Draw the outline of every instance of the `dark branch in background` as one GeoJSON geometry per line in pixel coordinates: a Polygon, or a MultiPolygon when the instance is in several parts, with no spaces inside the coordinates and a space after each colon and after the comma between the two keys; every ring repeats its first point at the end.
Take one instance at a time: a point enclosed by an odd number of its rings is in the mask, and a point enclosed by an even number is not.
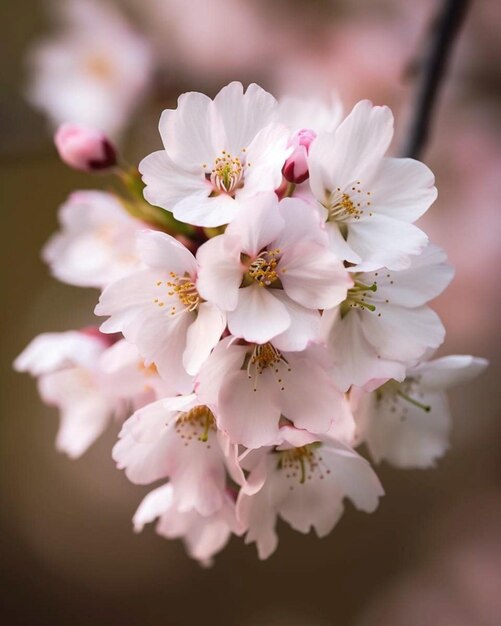
{"type": "Polygon", "coordinates": [[[411,115],[409,132],[401,156],[416,158],[420,158],[430,132],[431,121],[437,101],[438,94],[450,57],[454,41],[466,14],[470,0],[445,0],[431,24],[426,49],[424,56],[418,63],[418,83],[415,103],[411,115]]]}

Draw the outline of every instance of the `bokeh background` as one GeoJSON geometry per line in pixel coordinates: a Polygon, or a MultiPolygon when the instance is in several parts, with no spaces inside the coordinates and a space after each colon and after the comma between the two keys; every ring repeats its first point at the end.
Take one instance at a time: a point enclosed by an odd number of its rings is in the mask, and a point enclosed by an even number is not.
{"type": "MultiPolygon", "coordinates": [[[[59,162],[51,142],[51,128],[46,112],[29,105],[26,95],[33,91],[38,46],[65,31],[56,4],[34,0],[1,0],[0,9],[2,32],[0,123],[2,278],[1,512],[0,517],[2,619],[6,625],[210,625],[225,626],[494,626],[501,623],[501,339],[499,331],[501,230],[501,6],[498,0],[474,0],[457,43],[434,121],[433,133],[423,158],[436,173],[440,197],[422,223],[432,239],[445,248],[458,273],[450,289],[434,303],[449,332],[441,353],[468,353],[489,358],[492,366],[480,379],[451,393],[454,422],[451,450],[433,471],[398,471],[384,464],[376,468],[387,492],[375,514],[356,513],[350,506],[334,532],[322,541],[281,528],[279,550],[268,562],[258,562],[254,547],[235,540],[217,557],[215,568],[205,571],[186,557],[182,544],[157,538],[152,528],[134,536],[129,519],[146,490],[130,484],[109,458],[118,424],[76,463],[53,451],[57,414],[40,403],[33,381],[11,371],[11,362],[36,333],[77,328],[90,324],[98,292],[65,286],[52,279],[39,258],[40,248],[56,227],[56,210],[71,190],[107,186],[110,181],[74,173],[59,162]]],[[[125,113],[116,133],[129,161],[134,162],[160,145],[155,128],[161,109],[173,105],[180,92],[193,89],[213,95],[228,80],[256,81],[272,92],[327,95],[335,87],[348,109],[360,97],[394,107],[398,131],[393,150],[397,153],[404,139],[414,92],[416,64],[425,45],[428,22],[441,3],[437,0],[273,0],[115,0],[113,7],[147,45],[152,63],[148,77],[139,85],[134,110],[125,113]]]]}

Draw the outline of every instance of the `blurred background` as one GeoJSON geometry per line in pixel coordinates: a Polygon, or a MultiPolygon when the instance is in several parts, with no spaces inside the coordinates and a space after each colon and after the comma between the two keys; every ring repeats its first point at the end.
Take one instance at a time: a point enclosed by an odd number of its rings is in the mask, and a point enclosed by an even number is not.
{"type": "Polygon", "coordinates": [[[455,423],[450,451],[433,471],[400,471],[383,464],[376,468],[387,493],[372,516],[349,508],[333,533],[323,541],[280,528],[280,547],[268,562],[259,562],[254,547],[235,540],[216,559],[215,568],[206,571],[188,559],[180,542],[162,540],[151,529],[133,535],[130,519],[146,489],[131,485],[109,457],[119,426],[114,427],[76,463],[55,452],[53,442],[58,423],[56,411],[42,405],[32,379],[13,373],[10,363],[36,333],[88,326],[99,293],[58,284],[40,261],[40,248],[57,226],[56,210],[72,189],[108,186],[110,181],[74,173],[59,162],[51,141],[53,127],[71,115],[110,131],[132,164],[161,145],[156,128],[161,109],[174,106],[179,93],[191,89],[214,95],[228,80],[255,81],[278,96],[287,93],[325,95],[336,89],[348,110],[361,97],[392,106],[397,120],[396,155],[405,136],[415,85],[415,67],[426,44],[428,26],[439,0],[401,0],[167,0],[79,1],[1,0],[0,19],[3,26],[0,83],[0,141],[3,251],[1,472],[2,504],[0,518],[2,616],[6,624],[139,626],[209,624],[221,626],[418,626],[494,626],[501,623],[501,360],[497,281],[501,255],[501,6],[498,0],[474,0],[457,42],[424,157],[437,176],[439,199],[422,222],[431,239],[445,248],[457,271],[453,284],[435,304],[449,333],[440,354],[468,353],[489,358],[492,366],[479,380],[450,394],[455,423]]]}

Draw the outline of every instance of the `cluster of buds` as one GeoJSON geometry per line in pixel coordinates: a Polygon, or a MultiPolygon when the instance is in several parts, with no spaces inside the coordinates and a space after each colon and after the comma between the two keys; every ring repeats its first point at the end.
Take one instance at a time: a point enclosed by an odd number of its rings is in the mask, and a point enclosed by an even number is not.
{"type": "Polygon", "coordinates": [[[257,85],[229,84],[213,100],[197,92],[181,95],[176,109],[163,111],[159,127],[165,149],[146,156],[138,168],[143,177],[118,169],[114,151],[105,138],[91,131],[64,128],[56,136],[62,160],[82,170],[111,165],[125,187],[125,193],[77,192],[61,208],[61,230],[48,242],[43,255],[55,276],[68,283],[102,290],[94,313],[107,318],[98,329],[39,335],[17,359],[16,368],[38,377],[42,397],[62,411],[57,446],[74,458],[84,452],[113,417],[125,420],[112,456],[133,483],[147,484],[164,479],[166,484],[151,491],[133,517],[136,530],[156,519],[159,535],[183,538],[191,556],[207,564],[235,533],[256,544],[260,558],[267,558],[277,547],[276,521],[280,517],[303,534],[313,528],[320,537],[329,533],[342,514],[345,497],[362,511],[374,512],[384,491],[370,463],[354,449],[364,442],[375,463],[383,459],[401,468],[431,466],[447,447],[450,422],[444,390],[477,375],[486,365],[485,360],[464,355],[429,359],[444,340],[444,327],[428,303],[445,289],[454,274],[444,255],[415,224],[436,198],[433,173],[419,161],[385,156],[394,133],[391,110],[362,101],[341,121],[340,104],[288,99],[279,102],[257,85]]]}

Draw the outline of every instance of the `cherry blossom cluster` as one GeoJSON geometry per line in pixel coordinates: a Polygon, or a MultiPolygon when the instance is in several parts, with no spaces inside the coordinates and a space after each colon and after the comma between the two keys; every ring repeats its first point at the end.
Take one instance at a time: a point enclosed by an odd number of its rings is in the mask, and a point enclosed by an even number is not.
{"type": "Polygon", "coordinates": [[[450,425],[445,389],[478,375],[486,360],[469,356],[431,357],[444,340],[444,327],[428,303],[446,288],[453,274],[444,254],[415,224],[437,197],[432,172],[420,161],[386,156],[394,132],[391,110],[362,100],[344,118],[339,101],[278,100],[253,83],[246,91],[237,81],[223,88],[214,99],[194,92],[181,95],[176,108],[163,111],[159,126],[164,148],[142,159],[138,174],[119,166],[114,148],[104,134],[69,124],[57,132],[56,144],[63,161],[83,171],[114,171],[123,188],[120,192],[82,191],[73,194],[60,210],[61,227],[42,252],[55,277],[67,283],[102,290],[95,313],[106,318],[99,328],[39,335],[16,360],[16,368],[37,377],[42,399],[60,408],[61,420],[56,446],[73,458],[82,454],[114,418],[124,421],[112,456],[131,482],[142,485],[166,481],[147,495],[132,519],[136,530],[155,520],[159,535],[183,538],[190,556],[207,564],[235,533],[256,544],[260,558],[266,558],[277,548],[277,517],[304,534],[313,528],[321,538],[330,532],[342,514],[346,498],[361,511],[374,512],[384,491],[370,463],[354,449],[365,443],[372,459],[404,468],[432,466],[447,448],[450,425]]]}

